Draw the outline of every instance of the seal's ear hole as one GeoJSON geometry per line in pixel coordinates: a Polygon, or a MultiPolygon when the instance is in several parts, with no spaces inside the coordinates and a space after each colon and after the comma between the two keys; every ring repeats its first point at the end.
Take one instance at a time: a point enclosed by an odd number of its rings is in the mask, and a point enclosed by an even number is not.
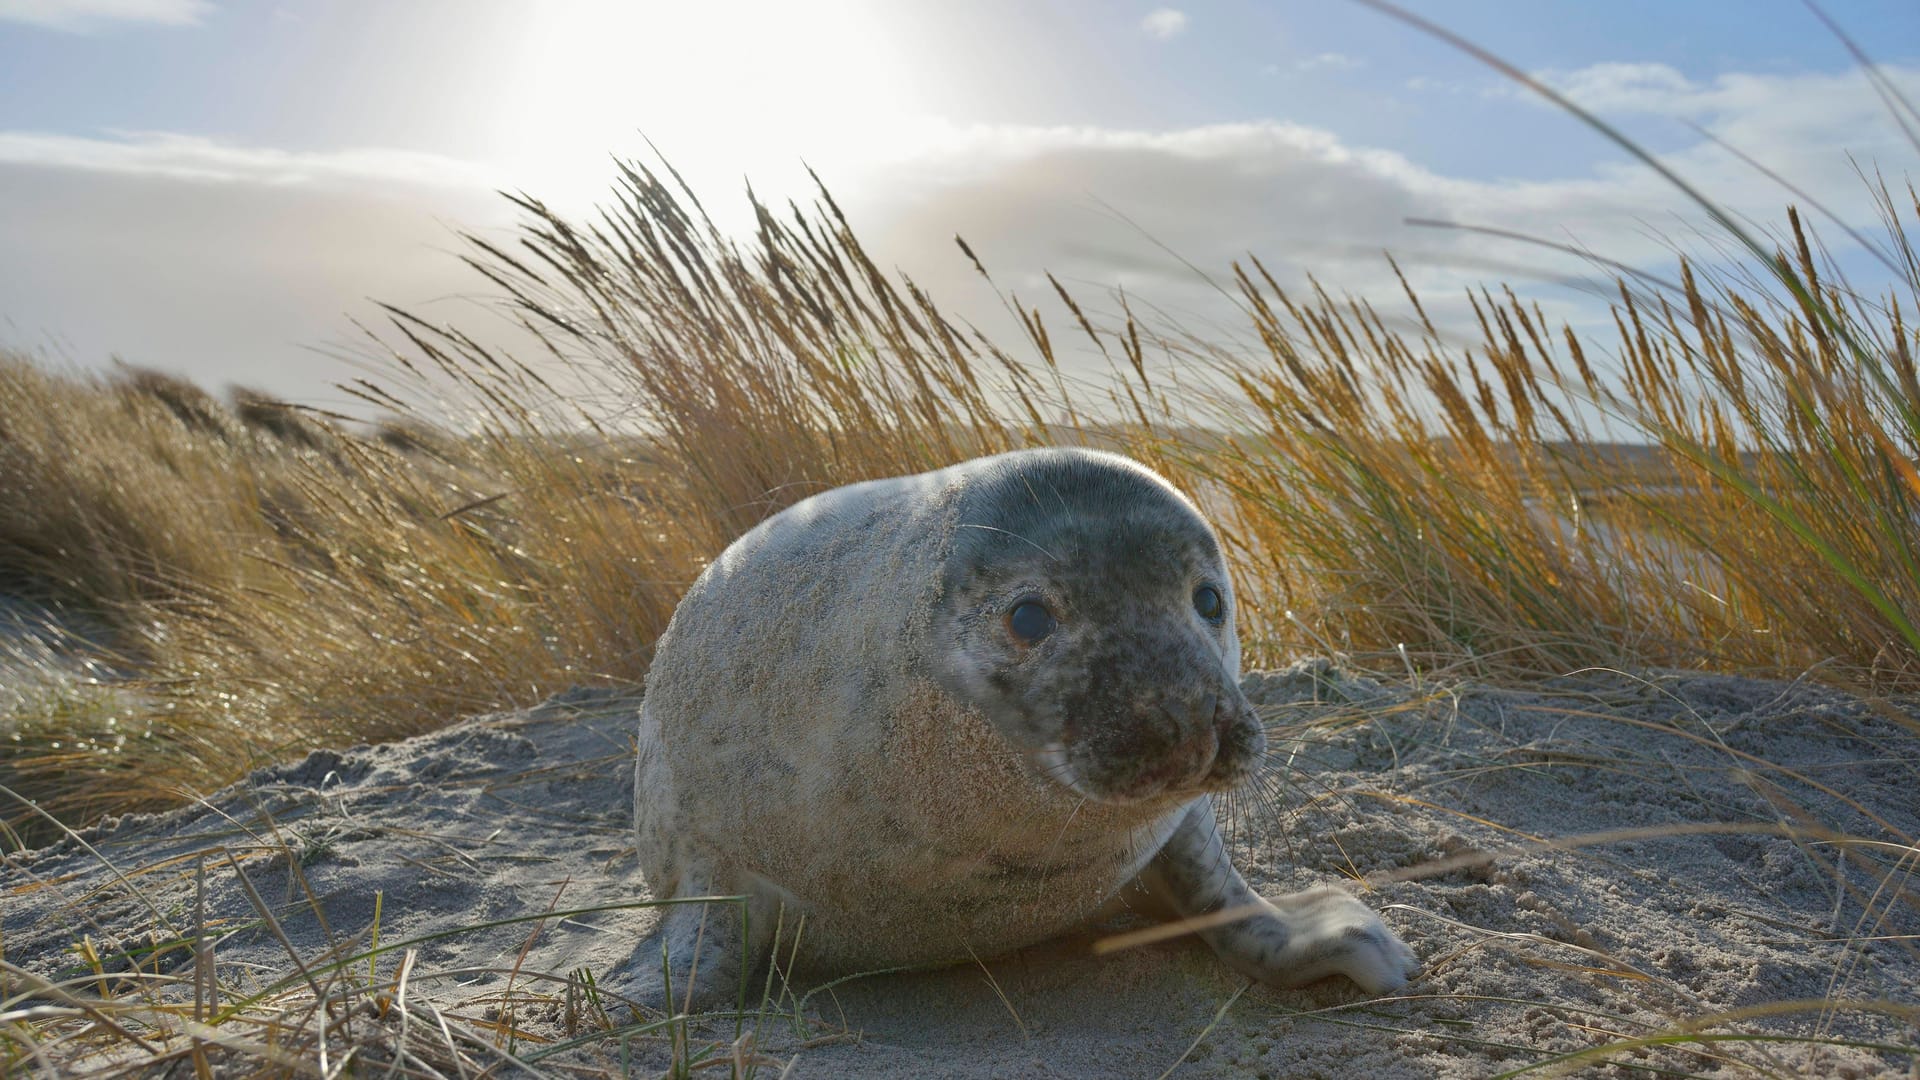
{"type": "Polygon", "coordinates": [[[1211,586],[1202,586],[1193,593],[1193,601],[1195,609],[1201,616],[1211,622],[1218,624],[1223,620],[1225,613],[1225,604],[1224,599],[1218,590],[1211,586]]]}
{"type": "Polygon", "coordinates": [[[1028,599],[1016,604],[1006,617],[1006,623],[1009,631],[1014,638],[1024,644],[1033,645],[1050,635],[1057,625],[1055,618],[1045,605],[1038,600],[1028,599]]]}

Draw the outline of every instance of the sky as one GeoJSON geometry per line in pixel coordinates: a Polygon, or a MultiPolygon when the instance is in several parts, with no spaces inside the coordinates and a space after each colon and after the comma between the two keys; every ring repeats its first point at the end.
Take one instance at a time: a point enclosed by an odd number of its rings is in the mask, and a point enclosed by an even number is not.
{"type": "MultiPolygon", "coordinates": [[[[1251,253],[1291,287],[1307,278],[1394,306],[1400,291],[1381,252],[1391,250],[1445,323],[1463,320],[1467,287],[1505,281],[1579,327],[1603,325],[1586,263],[1530,245],[1408,223],[1433,218],[1529,233],[1651,269],[1671,263],[1674,244],[1710,250],[1700,213],[1624,152],[1478,62],[1354,0],[1151,2],[1037,0],[624,3],[578,0],[0,0],[0,344],[89,369],[120,362],[183,373],[215,389],[239,383],[324,407],[347,401],[331,384],[361,373],[345,360],[385,301],[484,333],[489,286],[457,262],[457,229],[505,235],[515,220],[499,190],[527,191],[570,213],[586,213],[610,186],[616,160],[662,151],[728,228],[745,223],[745,183],[766,199],[808,196],[807,165],[829,185],[870,249],[964,316],[995,307],[951,239],[961,233],[1004,285],[1043,305],[1047,269],[1089,296],[1121,288],[1201,329],[1232,315],[1193,267],[1218,275],[1251,253]]],[[[1626,131],[1728,207],[1771,224],[1796,197],[1722,147],[1732,146],[1859,226],[1876,220],[1856,164],[1904,184],[1920,157],[1843,46],[1799,0],[1479,0],[1407,5],[1541,78],[1626,131]]],[[[1920,5],[1910,0],[1827,0],[1826,9],[1905,92],[1920,100],[1920,5]]],[[[1833,228],[1827,237],[1845,267],[1871,276],[1872,265],[1833,228]]]]}

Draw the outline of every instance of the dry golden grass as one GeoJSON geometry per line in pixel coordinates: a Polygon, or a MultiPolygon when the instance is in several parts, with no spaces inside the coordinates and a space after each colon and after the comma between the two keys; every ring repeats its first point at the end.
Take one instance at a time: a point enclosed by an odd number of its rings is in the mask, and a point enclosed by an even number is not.
{"type": "MultiPolygon", "coordinates": [[[[1613,355],[1551,324],[1510,292],[1473,298],[1484,338],[1477,348],[1448,349],[1408,294],[1426,332],[1413,338],[1395,332],[1371,306],[1316,294],[1304,304],[1280,291],[1256,264],[1238,277],[1269,354],[1250,361],[1190,341],[1194,354],[1213,360],[1267,424],[1255,440],[1194,461],[1194,471],[1234,492],[1227,514],[1263,596],[1282,598],[1322,639],[1362,651],[1405,647],[1427,665],[1465,664],[1486,677],[1589,666],[1680,666],[1789,676],[1822,665],[1835,680],[1886,687],[1911,680],[1920,592],[1914,555],[1916,425],[1902,395],[1914,374],[1893,297],[1882,307],[1830,290],[1823,306],[1858,340],[1872,340],[1894,381],[1889,388],[1839,354],[1845,342],[1810,311],[1700,282],[1689,268],[1671,296],[1621,289],[1613,355]],[[1625,448],[1607,441],[1623,429],[1648,445],[1625,448]]],[[[1796,217],[1800,280],[1820,286],[1796,217]]],[[[1297,641],[1267,604],[1268,630],[1281,643],[1297,641]]],[[[1241,399],[1220,406],[1245,414],[1241,399]]]]}
{"type": "MultiPolygon", "coordinates": [[[[1617,343],[1579,341],[1509,291],[1474,296],[1483,340],[1449,345],[1409,291],[1410,334],[1361,301],[1284,293],[1255,261],[1235,273],[1261,352],[1233,352],[1163,324],[1098,325],[1063,288],[1064,325],[1110,359],[1105,384],[1064,377],[1054,328],[1018,297],[1027,337],[1018,354],[948,320],[919,289],[876,268],[830,198],[782,220],[763,206],[751,245],[722,238],[674,180],[632,165],[597,221],[571,223],[530,198],[517,248],[472,239],[471,265],[495,284],[544,355],[540,368],[395,310],[389,382],[350,387],[389,420],[372,434],[250,394],[230,409],[181,381],[135,371],[104,379],[55,376],[15,357],[1,365],[0,556],[10,587],[105,615],[120,631],[110,644],[136,672],[124,697],[16,717],[0,779],[69,820],[160,804],[314,745],[389,738],[584,682],[637,680],[679,593],[711,556],[759,519],[821,488],[1027,444],[1091,441],[1142,457],[1210,506],[1232,546],[1252,664],[1328,648],[1498,679],[1599,665],[1803,673],[1875,689],[1911,686],[1920,649],[1913,343],[1899,297],[1864,298],[1825,282],[1796,216],[1786,253],[1746,283],[1686,274],[1671,291],[1621,284],[1617,343]]],[[[1890,249],[1913,257],[1888,197],[1890,249]]]]}
{"type": "Polygon", "coordinates": [[[575,454],[566,440],[489,432],[438,441],[436,453],[392,448],[388,438],[355,438],[331,423],[252,401],[232,413],[188,388],[143,377],[61,379],[14,359],[0,368],[9,408],[0,453],[21,480],[0,490],[0,547],[13,589],[34,598],[105,615],[114,632],[95,646],[129,674],[108,697],[89,681],[53,678],[10,722],[0,781],[70,820],[166,804],[312,746],[398,737],[498,703],[538,698],[559,685],[642,673],[646,649],[692,570],[658,515],[634,494],[653,487],[652,469],[614,448],[575,454]],[[518,518],[494,509],[512,498],[518,518]]]}

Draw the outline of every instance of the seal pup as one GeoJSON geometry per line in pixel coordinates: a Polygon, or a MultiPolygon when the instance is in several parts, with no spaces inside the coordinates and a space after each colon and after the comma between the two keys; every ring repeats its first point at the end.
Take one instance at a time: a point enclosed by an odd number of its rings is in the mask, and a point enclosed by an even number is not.
{"type": "Polygon", "coordinates": [[[847,973],[987,957],[1049,939],[1144,899],[1183,918],[1252,905],[1258,914],[1199,932],[1229,966],[1262,982],[1292,986],[1340,973],[1374,994],[1401,987],[1414,969],[1413,953],[1365,904],[1330,886],[1264,901],[1228,861],[1210,797],[1247,781],[1263,758],[1266,737],[1240,686],[1233,592],[1216,534],[1192,503],[1150,469],[1121,456],[1072,448],[1009,452],[914,476],[859,483],[813,496],[766,520],[723,551],[687,592],[658,643],[640,713],[634,818],[640,866],[657,900],[746,895],[745,920],[734,904],[669,904],[629,972],[660,971],[662,944],[674,994],[709,1003],[733,1000],[742,979],[771,957],[817,973],[847,973]]]}

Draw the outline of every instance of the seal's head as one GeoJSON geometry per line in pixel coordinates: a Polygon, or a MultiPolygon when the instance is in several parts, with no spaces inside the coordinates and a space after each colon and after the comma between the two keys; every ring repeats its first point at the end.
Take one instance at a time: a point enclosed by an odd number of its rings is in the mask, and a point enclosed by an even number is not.
{"type": "Polygon", "coordinates": [[[1240,689],[1232,591],[1216,535],[1194,506],[1156,474],[1121,456],[1078,450],[1041,450],[1002,455],[984,462],[958,501],[958,522],[932,630],[930,663],[946,691],[975,708],[1050,781],[1099,802],[1160,802],[1233,788],[1249,778],[1265,750],[1263,730],[1240,689]]]}

